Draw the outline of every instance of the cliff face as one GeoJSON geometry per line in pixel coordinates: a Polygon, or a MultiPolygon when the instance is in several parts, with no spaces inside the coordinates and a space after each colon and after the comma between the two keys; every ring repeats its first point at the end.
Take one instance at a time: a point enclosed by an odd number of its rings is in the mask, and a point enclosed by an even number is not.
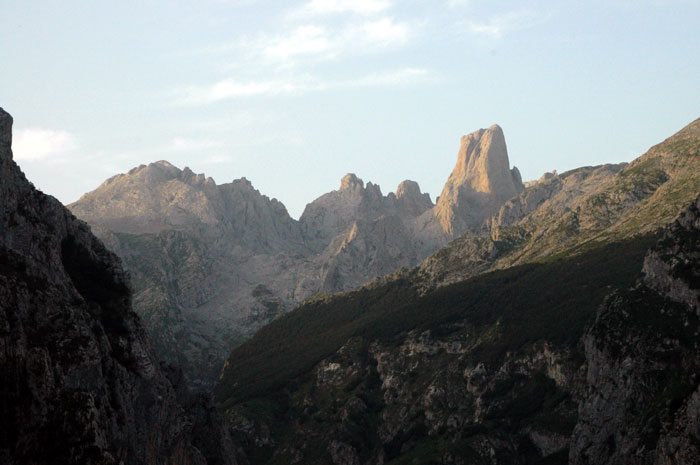
{"type": "Polygon", "coordinates": [[[698,302],[700,297],[700,198],[698,198],[665,233],[662,239],[647,255],[644,266],[645,278],[633,289],[613,294],[600,310],[594,323],[584,338],[588,368],[585,398],[580,407],[579,421],[574,432],[571,454],[571,464],[687,464],[700,462],[700,361],[700,323],[698,302]]]}
{"type": "Polygon", "coordinates": [[[163,368],[152,354],[137,316],[132,310],[128,281],[118,258],[91,234],[87,225],[77,219],[57,201],[34,189],[12,160],[11,145],[12,118],[0,108],[0,398],[0,459],[1,463],[174,464],[236,463],[230,439],[204,398],[190,396],[175,371],[163,368]]]}

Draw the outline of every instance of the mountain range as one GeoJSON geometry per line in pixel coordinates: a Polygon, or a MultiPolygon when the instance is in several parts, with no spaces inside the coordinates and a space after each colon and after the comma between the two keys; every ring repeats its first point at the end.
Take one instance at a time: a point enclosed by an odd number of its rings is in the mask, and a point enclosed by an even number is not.
{"type": "Polygon", "coordinates": [[[434,205],[413,181],[403,181],[394,193],[383,195],[379,187],[348,173],[337,189],[310,203],[297,222],[280,203],[261,194],[244,178],[223,185],[162,160],[111,178],[67,208],[34,189],[11,159],[12,118],[0,109],[0,294],[3,302],[0,323],[0,459],[4,463],[336,464],[692,464],[700,461],[698,352],[700,337],[700,118],[631,163],[581,168],[523,183],[517,169],[510,168],[503,131],[495,125],[462,137],[455,167],[434,205]]]}
{"type": "Polygon", "coordinates": [[[296,310],[271,322],[229,355],[214,397],[228,420],[236,443],[242,444],[251,463],[379,464],[691,464],[700,461],[698,422],[700,382],[697,376],[700,281],[700,184],[700,123],[699,119],[630,164],[583,168],[562,174],[548,174],[508,201],[479,230],[470,230],[414,268],[375,280],[352,292],[310,299],[296,310]]]}
{"type": "Polygon", "coordinates": [[[502,129],[495,125],[461,138],[456,165],[435,205],[414,181],[403,181],[394,192],[383,196],[380,187],[349,173],[341,179],[339,188],[309,203],[298,221],[291,218],[282,204],[259,193],[245,178],[218,186],[210,177],[177,168],[165,161],[144,165],[112,178],[68,207],[76,216],[91,224],[93,230],[123,261],[133,280],[135,309],[143,319],[159,356],[183,367],[193,389],[211,389],[230,350],[253,335],[256,330],[312,296],[351,290],[374,278],[417,265],[431,253],[468,230],[479,227],[508,200],[524,190],[517,167],[511,170],[502,129]]]}

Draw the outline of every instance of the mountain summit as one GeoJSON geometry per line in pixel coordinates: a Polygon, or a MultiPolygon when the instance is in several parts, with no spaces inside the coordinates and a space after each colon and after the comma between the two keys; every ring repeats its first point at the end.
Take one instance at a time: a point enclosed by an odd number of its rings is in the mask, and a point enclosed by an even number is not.
{"type": "Polygon", "coordinates": [[[479,227],[484,220],[496,212],[504,202],[522,192],[524,188],[519,171],[514,167],[511,171],[504,136],[501,127],[495,124],[487,129],[482,129],[462,137],[456,165],[443,189],[436,206],[436,215],[444,232],[451,234],[458,234],[469,228],[479,227]]]}

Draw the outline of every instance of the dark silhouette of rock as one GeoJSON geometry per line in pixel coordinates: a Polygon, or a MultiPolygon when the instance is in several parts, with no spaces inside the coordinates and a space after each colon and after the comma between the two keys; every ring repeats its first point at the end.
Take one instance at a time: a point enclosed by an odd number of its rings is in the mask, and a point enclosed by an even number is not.
{"type": "Polygon", "coordinates": [[[0,462],[4,464],[207,464],[235,464],[236,460],[227,430],[222,426],[206,397],[192,397],[177,371],[162,366],[152,353],[137,315],[132,310],[129,283],[118,258],[93,235],[86,224],[76,218],[55,199],[35,190],[11,158],[12,118],[0,108],[0,462]]]}

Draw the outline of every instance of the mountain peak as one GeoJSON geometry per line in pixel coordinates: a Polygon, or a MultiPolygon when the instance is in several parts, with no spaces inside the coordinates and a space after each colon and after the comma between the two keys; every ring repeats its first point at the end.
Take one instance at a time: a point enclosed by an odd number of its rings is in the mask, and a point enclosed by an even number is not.
{"type": "Polygon", "coordinates": [[[503,187],[511,187],[512,177],[510,173],[508,155],[504,135],[500,126],[495,124],[487,129],[482,129],[462,137],[456,166],[450,178],[454,182],[467,186],[477,192],[493,193],[503,187]]]}
{"type": "Polygon", "coordinates": [[[340,190],[350,189],[354,189],[359,186],[360,188],[364,188],[364,182],[353,173],[347,173],[341,180],[340,190]]]}
{"type": "Polygon", "coordinates": [[[398,186],[396,190],[396,198],[402,211],[412,217],[416,217],[434,206],[428,193],[422,193],[420,187],[417,182],[410,180],[403,180],[398,186]]]}
{"type": "Polygon", "coordinates": [[[407,196],[412,197],[416,197],[421,195],[420,185],[416,182],[411,180],[403,180],[398,186],[396,190],[396,195],[397,199],[407,196]]]}
{"type": "Polygon", "coordinates": [[[437,214],[444,232],[457,233],[469,227],[477,227],[503,203],[523,190],[522,180],[516,167],[511,170],[503,130],[499,125],[495,124],[486,129],[480,129],[461,138],[457,162],[453,171],[444,187],[437,204],[437,214]],[[456,229],[455,222],[461,223],[456,229]]]}

